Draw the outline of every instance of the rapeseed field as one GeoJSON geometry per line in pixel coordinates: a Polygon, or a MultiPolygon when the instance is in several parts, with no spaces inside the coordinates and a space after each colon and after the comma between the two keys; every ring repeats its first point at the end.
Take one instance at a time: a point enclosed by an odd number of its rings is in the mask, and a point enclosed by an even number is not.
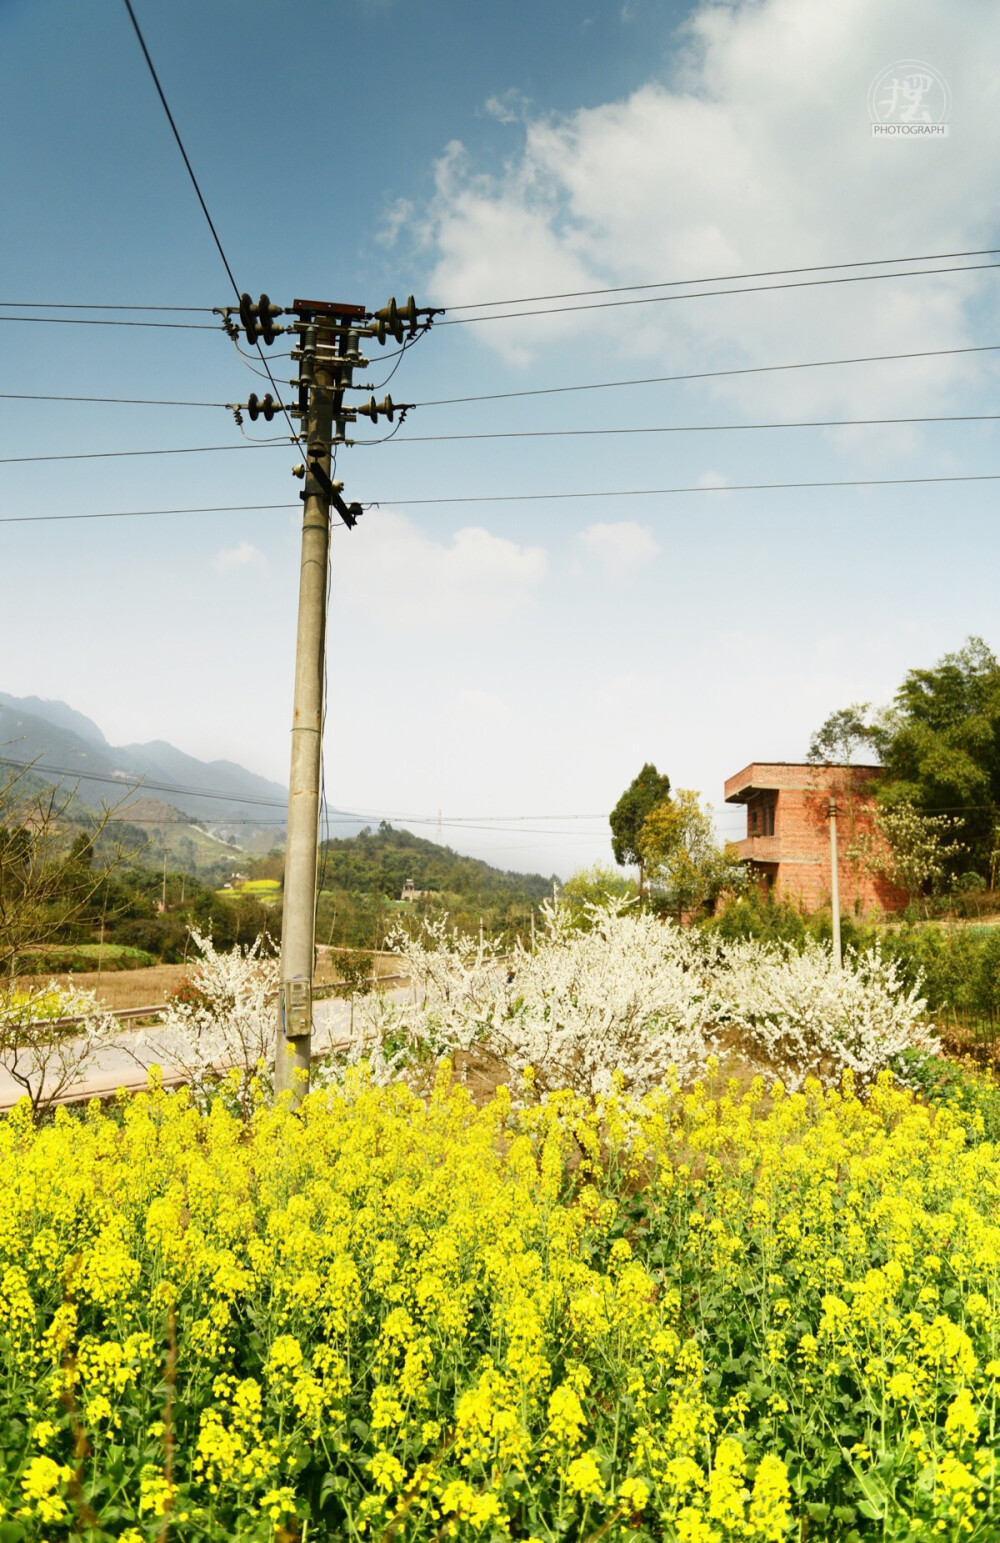
{"type": "Polygon", "coordinates": [[[0,1542],[319,1539],[643,1540],[954,1539],[1000,1537],[996,1441],[1000,1343],[1000,1157],[976,1116],[929,1108],[884,1075],[863,1097],[810,1084],[792,1096],[779,1085],[663,1087],[638,1100],[560,1092],[519,1107],[505,1087],[479,1107],[443,1064],[430,1097],[372,1083],[361,1066],[293,1111],[261,1101],[248,1123],[221,1098],[206,1108],[154,1086],[144,1096],[37,1127],[24,1103],[0,1125],[0,1334],[3,1410],[0,1425],[0,1542]]]}

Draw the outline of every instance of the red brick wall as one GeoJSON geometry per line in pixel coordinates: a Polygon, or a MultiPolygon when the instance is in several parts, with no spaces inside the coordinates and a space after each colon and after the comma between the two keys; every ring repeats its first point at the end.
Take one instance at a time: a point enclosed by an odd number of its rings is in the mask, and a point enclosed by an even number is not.
{"type": "Polygon", "coordinates": [[[899,910],[908,902],[906,893],[870,874],[860,862],[850,860],[844,855],[857,836],[872,832],[872,791],[882,769],[875,767],[819,767],[806,764],[756,763],[726,783],[727,800],[747,803],[748,837],[737,844],[741,856],[767,866],[760,869],[762,882],[772,882],[775,894],[795,901],[810,910],[829,904],[831,892],[830,824],[827,812],[831,794],[837,800],[838,873],[841,911],[899,910]],[[760,817],[769,804],[773,807],[774,836],[753,833],[753,813],[758,813],[757,832],[769,829],[769,821],[760,817]]]}

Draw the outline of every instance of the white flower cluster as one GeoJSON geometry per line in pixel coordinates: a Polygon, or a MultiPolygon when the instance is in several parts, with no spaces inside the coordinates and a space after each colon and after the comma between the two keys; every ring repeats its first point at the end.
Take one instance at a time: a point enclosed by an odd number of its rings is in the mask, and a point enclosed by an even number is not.
{"type": "Polygon", "coordinates": [[[847,956],[841,969],[834,964],[830,949],[812,941],[800,952],[788,945],[770,946],[747,942],[728,945],[721,962],[722,988],[729,1002],[728,1022],[747,1058],[775,1070],[789,1088],[800,1087],[806,1077],[816,1077],[826,1085],[840,1081],[842,1071],[849,1068],[860,1082],[869,1082],[900,1053],[911,1048],[932,1052],[938,1047],[926,1021],[919,985],[907,990],[900,979],[898,962],[884,958],[878,948],[847,956]]]}
{"type": "Polygon", "coordinates": [[[723,943],[613,902],[589,907],[588,928],[574,927],[565,909],[546,907],[544,932],[534,951],[520,946],[502,958],[491,944],[462,939],[438,920],[414,940],[401,934],[390,940],[413,984],[412,1001],[402,1004],[377,995],[363,1000],[348,1059],[367,1058],[380,1082],[400,1075],[415,1058],[473,1048],[496,1057],[517,1074],[531,1066],[541,1087],[571,1087],[594,1094],[607,1092],[617,1071],[631,1092],[642,1095],[675,1069],[682,1082],[698,1074],[711,1054],[779,1078],[792,1090],[812,1075],[831,1086],[847,1068],[868,1082],[903,1049],[935,1049],[918,990],[905,990],[894,964],[875,951],[848,957],[838,970],[827,948],[813,943],[803,952],[756,943],[723,943]]]}
{"type": "Polygon", "coordinates": [[[35,1113],[68,1096],[84,1082],[101,1047],[111,1042],[118,1029],[118,1022],[99,1002],[94,992],[74,986],[64,987],[52,980],[46,984],[0,988],[0,1065],[20,1090],[29,1097],[35,1113]]]}
{"type": "Polygon", "coordinates": [[[211,938],[191,928],[191,936],[201,956],[190,973],[191,1000],[171,1000],[160,1024],[133,1040],[133,1053],[141,1065],[157,1062],[180,1069],[197,1097],[209,1093],[228,1073],[235,1096],[248,1113],[252,1102],[252,1083],[255,1078],[269,1079],[275,1039],[275,1000],[279,971],[277,961],[268,955],[269,940],[259,936],[253,944],[226,952],[216,951],[211,938]]]}

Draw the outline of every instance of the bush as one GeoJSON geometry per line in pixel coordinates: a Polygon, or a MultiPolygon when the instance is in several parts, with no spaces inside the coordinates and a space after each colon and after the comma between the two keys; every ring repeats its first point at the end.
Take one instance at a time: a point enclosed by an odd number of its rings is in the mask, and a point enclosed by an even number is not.
{"type": "Polygon", "coordinates": [[[501,963],[495,945],[463,938],[443,921],[426,923],[421,936],[392,938],[415,988],[415,1002],[404,1004],[376,997],[363,1004],[349,1060],[374,1055],[378,1077],[390,1081],[410,1059],[475,1046],[519,1073],[530,1067],[542,1086],[606,1092],[617,1073],[633,1092],[644,1093],[674,1071],[684,1081],[700,1073],[711,1055],[737,1054],[795,1089],[810,1075],[834,1086],[845,1069],[868,1082],[905,1048],[933,1049],[917,985],[907,987],[897,964],[874,949],[845,957],[843,970],[834,967],[829,949],[810,939],[800,951],[787,944],[727,941],[610,903],[587,908],[587,926],[579,928],[565,909],[543,906],[545,929],[533,953],[518,945],[501,963]]]}

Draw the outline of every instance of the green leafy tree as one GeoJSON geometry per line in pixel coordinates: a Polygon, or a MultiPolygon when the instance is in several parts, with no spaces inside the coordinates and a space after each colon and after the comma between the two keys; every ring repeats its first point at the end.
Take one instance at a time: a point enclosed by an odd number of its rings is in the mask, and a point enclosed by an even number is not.
{"type": "Polygon", "coordinates": [[[659,774],[653,763],[645,763],[638,774],[619,799],[609,818],[612,836],[612,848],[615,860],[620,866],[637,865],[639,870],[639,899],[643,896],[646,860],[641,843],[642,832],[647,818],[654,809],[670,800],[670,778],[665,774],[659,774]]]}
{"type": "Polygon", "coordinates": [[[960,849],[968,854],[964,861],[986,878],[990,875],[997,811],[1000,806],[1000,662],[982,639],[970,636],[963,648],[942,658],[933,668],[910,670],[896,694],[894,706],[881,725],[881,753],[888,774],[881,798],[888,804],[908,804],[925,814],[948,812],[956,817],[955,833],[960,843],[946,862],[946,873],[957,877],[960,849]]]}
{"type": "Polygon", "coordinates": [[[569,907],[575,923],[588,925],[586,906],[604,904],[609,899],[629,900],[637,898],[637,887],[634,880],[598,863],[576,872],[565,882],[560,892],[560,901],[569,907]]]}
{"type": "Polygon", "coordinates": [[[745,885],[745,866],[735,855],[734,849],[719,847],[710,806],[702,807],[698,792],[682,789],[668,802],[657,805],[646,818],[640,838],[640,846],[649,872],[651,889],[664,909],[678,917],[712,906],[724,890],[739,892],[745,885]]]}
{"type": "Polygon", "coordinates": [[[832,712],[811,738],[807,756],[808,761],[814,764],[850,766],[853,762],[857,751],[863,746],[873,744],[873,730],[870,705],[863,702],[832,712]]]}
{"type": "Polygon", "coordinates": [[[958,882],[963,870],[975,872],[993,887],[997,870],[997,828],[1000,821],[1000,662],[982,638],[970,635],[961,649],[943,656],[933,667],[909,670],[888,710],[874,715],[866,704],[855,704],[831,714],[812,739],[808,752],[810,761],[850,765],[860,745],[872,746],[886,770],[878,795],[881,806],[911,809],[926,817],[948,814],[954,817],[953,841],[944,843],[944,872],[939,879],[928,873],[916,884],[919,893],[931,883],[958,882]]]}

